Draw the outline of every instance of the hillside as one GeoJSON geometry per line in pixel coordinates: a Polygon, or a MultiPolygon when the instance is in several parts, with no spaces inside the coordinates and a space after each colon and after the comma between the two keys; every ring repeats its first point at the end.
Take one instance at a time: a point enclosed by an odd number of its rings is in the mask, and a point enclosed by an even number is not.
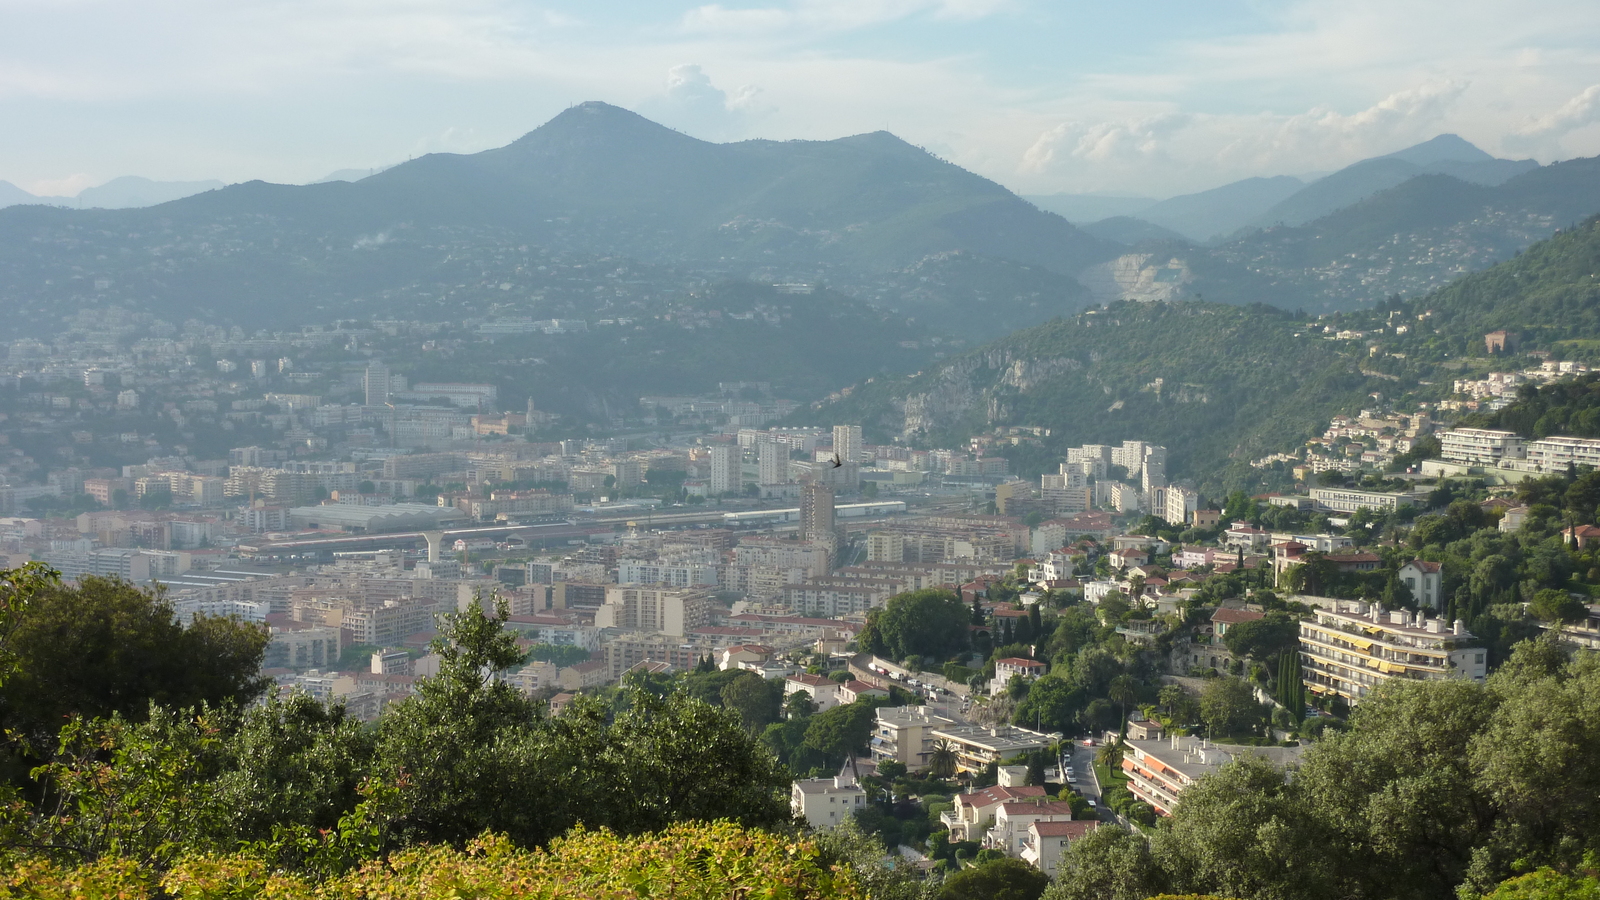
{"type": "Polygon", "coordinates": [[[1059,457],[1068,446],[1139,439],[1167,444],[1172,476],[1203,480],[1214,476],[1221,462],[1262,456],[1323,429],[1327,417],[1385,386],[1382,380],[1363,375],[1359,358],[1344,345],[1321,340],[1307,323],[1276,309],[1187,301],[1170,303],[1120,304],[1023,330],[906,379],[879,379],[805,415],[815,421],[860,421],[878,439],[896,438],[939,446],[964,446],[967,437],[998,425],[1044,426],[1053,430],[1042,455],[1059,457]]]}
{"type": "MultiPolygon", "coordinates": [[[[882,132],[826,141],[706,143],[604,103],[576,105],[508,146],[471,155],[432,154],[355,181],[293,186],[251,182],[137,210],[71,210],[21,206],[0,210],[0,304],[26,315],[8,317],[8,325],[48,329],[57,317],[91,306],[114,303],[177,321],[196,315],[251,326],[280,321],[285,313],[310,322],[351,314],[356,298],[433,293],[433,270],[458,256],[499,257],[524,246],[686,267],[725,277],[846,284],[866,281],[934,254],[962,250],[1068,275],[1115,254],[1115,244],[1088,235],[986,180],[882,132]]],[[[521,288],[527,273],[512,273],[501,280],[521,288]]]]}
{"type": "MultiPolygon", "coordinates": [[[[1121,303],[1017,332],[906,379],[876,379],[803,414],[805,421],[860,421],[877,437],[940,446],[964,446],[967,438],[997,426],[1041,426],[1052,430],[1042,447],[1012,453],[1024,476],[1050,468],[1070,446],[1140,438],[1168,445],[1170,473],[1213,493],[1251,483],[1245,461],[1294,447],[1324,427],[1329,417],[1369,405],[1374,392],[1406,409],[1418,399],[1436,399],[1464,372],[1523,368],[1533,360],[1486,360],[1482,334],[1504,328],[1520,334],[1524,349],[1550,351],[1560,358],[1600,358],[1600,217],[1536,245],[1518,257],[1413,301],[1311,321],[1266,305],[1243,307],[1209,302],[1121,303]]],[[[1586,406],[1561,420],[1591,415],[1586,406]]]]}

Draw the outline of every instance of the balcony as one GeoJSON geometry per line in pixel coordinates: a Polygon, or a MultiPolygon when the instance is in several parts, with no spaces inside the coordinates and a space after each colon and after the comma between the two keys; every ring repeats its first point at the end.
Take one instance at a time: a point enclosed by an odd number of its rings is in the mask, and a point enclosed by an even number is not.
{"type": "Polygon", "coordinates": [[[955,836],[958,830],[964,834],[966,824],[954,810],[945,811],[940,814],[940,821],[952,834],[952,840],[956,839],[955,836]]]}

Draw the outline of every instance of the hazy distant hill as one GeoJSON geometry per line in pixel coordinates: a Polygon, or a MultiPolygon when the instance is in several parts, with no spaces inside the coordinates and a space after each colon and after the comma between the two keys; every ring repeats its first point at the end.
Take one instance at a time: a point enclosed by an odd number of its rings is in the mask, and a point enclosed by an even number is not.
{"type": "Polygon", "coordinates": [[[1230,234],[1254,220],[1261,212],[1304,188],[1304,182],[1290,176],[1248,178],[1206,191],[1171,198],[1137,213],[1138,217],[1176,232],[1194,241],[1205,241],[1230,234]]]}
{"type": "Polygon", "coordinates": [[[1361,161],[1308,183],[1290,176],[1248,178],[1206,191],[1175,197],[1139,208],[1120,209],[1105,215],[1133,216],[1177,232],[1194,242],[1223,240],[1243,228],[1306,224],[1423,174],[1446,174],[1475,184],[1495,185],[1538,167],[1534,160],[1499,160],[1454,134],[1445,134],[1394,153],[1361,161]]]}
{"type": "Polygon", "coordinates": [[[453,247],[529,244],[569,252],[616,255],[704,270],[719,277],[866,282],[933,254],[962,250],[1069,275],[1117,253],[1115,244],[1093,237],[986,180],[882,132],[826,141],[706,143],[604,103],[576,105],[506,147],[471,155],[433,154],[356,181],[294,186],[250,182],[192,196],[155,210],[89,211],[16,208],[0,212],[0,292],[14,307],[51,313],[65,303],[122,302],[181,319],[200,310],[253,324],[295,315],[325,317],[349,312],[350,298],[413,290],[418,267],[453,247]],[[73,277],[98,286],[99,297],[71,290],[73,277]],[[378,266],[375,257],[393,254],[396,265],[378,266]]]}
{"type": "Polygon", "coordinates": [[[35,196],[7,182],[0,181],[0,207],[19,205],[42,205],[77,208],[119,209],[152,206],[222,187],[224,182],[214,180],[191,182],[160,182],[136,176],[123,176],[99,186],[85,189],[75,197],[35,196]]]}
{"type": "Polygon", "coordinates": [[[1263,227],[1277,224],[1298,225],[1313,221],[1420,175],[1431,174],[1447,175],[1475,184],[1496,185],[1539,167],[1534,160],[1499,160],[1454,134],[1445,134],[1396,153],[1359,162],[1315,181],[1256,216],[1251,223],[1263,227]]]}
{"type": "Polygon", "coordinates": [[[1129,216],[1115,216],[1080,226],[1086,233],[1122,244],[1131,246],[1150,241],[1169,241],[1188,242],[1184,235],[1140,218],[1129,216]]]}
{"type": "Polygon", "coordinates": [[[1159,202],[1155,198],[1110,195],[1057,193],[1048,195],[1023,195],[1024,199],[1046,211],[1055,213],[1077,224],[1099,221],[1110,217],[1135,216],[1159,202]]]}
{"type": "Polygon", "coordinates": [[[1467,356],[1484,356],[1483,333],[1504,328],[1521,334],[1525,349],[1555,350],[1562,358],[1600,359],[1600,219],[1593,219],[1530,248],[1519,257],[1413,301],[1315,322],[1267,306],[1241,307],[1205,302],[1121,303],[1025,329],[959,355],[915,377],[877,380],[800,417],[816,421],[862,421],[876,435],[950,446],[997,425],[1047,426],[1052,434],[1042,447],[1012,452],[1025,475],[1049,468],[1070,445],[1137,439],[1166,443],[1173,474],[1216,490],[1243,485],[1253,476],[1245,461],[1293,447],[1325,424],[1331,414],[1357,409],[1374,390],[1392,398],[1415,390],[1436,399],[1467,356]],[[1338,340],[1339,331],[1359,338],[1338,340]]]}
{"type": "Polygon", "coordinates": [[[224,187],[224,183],[217,180],[186,182],[160,182],[137,176],[123,176],[99,186],[85,189],[77,195],[77,205],[86,208],[119,209],[153,206],[224,187]]]}

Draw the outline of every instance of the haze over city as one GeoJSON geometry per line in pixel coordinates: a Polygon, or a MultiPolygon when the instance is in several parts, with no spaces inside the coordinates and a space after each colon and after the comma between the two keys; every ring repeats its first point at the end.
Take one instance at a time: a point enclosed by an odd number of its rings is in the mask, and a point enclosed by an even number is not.
{"type": "Polygon", "coordinates": [[[0,73],[0,176],[37,195],[66,195],[124,174],[167,180],[307,182],[337,170],[376,168],[429,152],[473,152],[506,143],[573,103],[597,99],[630,108],[704,140],[826,138],[886,129],[1022,193],[1115,191],[1157,197],[1203,190],[1246,176],[1325,172],[1451,131],[1500,156],[1549,161],[1600,152],[1600,79],[1595,78],[1600,16],[1589,3],[1141,3],[1134,6],[1013,0],[815,0],[759,6],[640,3],[414,3],[7,3],[0,73]]]}

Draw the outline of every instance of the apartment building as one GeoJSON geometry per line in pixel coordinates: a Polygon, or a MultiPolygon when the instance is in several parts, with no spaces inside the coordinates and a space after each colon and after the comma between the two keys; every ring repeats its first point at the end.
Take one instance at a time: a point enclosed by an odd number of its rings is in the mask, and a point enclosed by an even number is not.
{"type": "Polygon", "coordinates": [[[1504,460],[1525,458],[1526,446],[1524,440],[1514,432],[1471,428],[1459,428],[1442,432],[1439,436],[1442,459],[1474,465],[1497,466],[1504,460]]]}
{"type": "Polygon", "coordinates": [[[806,579],[799,583],[786,585],[783,589],[783,602],[786,607],[796,612],[826,618],[841,618],[848,615],[858,614],[883,605],[890,597],[900,592],[900,583],[896,581],[851,579],[847,578],[823,577],[806,579]]]}
{"type": "Polygon", "coordinates": [[[1448,625],[1445,620],[1403,610],[1386,611],[1381,604],[1340,600],[1330,609],[1318,609],[1314,618],[1301,621],[1300,648],[1303,680],[1310,692],[1326,698],[1339,697],[1352,706],[1389,678],[1424,680],[1463,678],[1482,683],[1486,673],[1486,651],[1459,619],[1448,625]]]}
{"type": "Polygon", "coordinates": [[[1414,505],[1425,500],[1428,492],[1386,492],[1366,491],[1343,488],[1313,488],[1310,492],[1311,498],[1318,508],[1333,512],[1354,513],[1363,508],[1382,513],[1392,512],[1403,505],[1414,505]]]}
{"type": "Polygon", "coordinates": [[[1184,791],[1198,779],[1214,772],[1242,754],[1258,755],[1281,767],[1297,761],[1304,748],[1254,747],[1214,744],[1205,739],[1163,734],[1161,728],[1153,723],[1140,723],[1139,727],[1130,728],[1130,737],[1125,741],[1122,768],[1128,779],[1129,792],[1162,815],[1171,815],[1184,791]]]}
{"type": "Polygon", "coordinates": [[[926,706],[905,706],[901,707],[881,707],[877,710],[870,748],[875,763],[888,759],[897,760],[912,770],[926,769],[936,739],[934,733],[937,729],[955,726],[957,720],[929,712],[926,706]]]}
{"type": "Polygon", "coordinates": [[[1014,726],[988,727],[973,725],[950,725],[931,729],[931,739],[949,741],[956,752],[958,771],[975,773],[983,771],[992,763],[996,764],[1018,754],[1047,748],[1060,739],[1062,735],[1042,733],[1014,726]]]}
{"type": "Polygon", "coordinates": [[[707,591],[694,589],[678,589],[648,585],[623,584],[607,586],[605,603],[596,611],[595,626],[599,628],[615,628],[639,631],[648,631],[681,636],[694,629],[709,625],[711,600],[707,591]]]}

